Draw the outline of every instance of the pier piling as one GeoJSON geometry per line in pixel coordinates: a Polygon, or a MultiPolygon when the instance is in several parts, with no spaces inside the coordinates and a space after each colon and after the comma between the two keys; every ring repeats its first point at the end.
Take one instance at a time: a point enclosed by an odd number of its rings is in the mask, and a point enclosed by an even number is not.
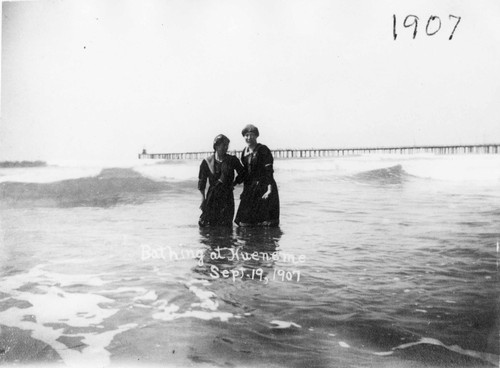
{"type": "MultiPolygon", "coordinates": [[[[273,157],[277,159],[296,158],[307,158],[330,157],[376,154],[397,154],[401,155],[414,154],[430,154],[441,155],[464,154],[500,154],[500,144],[481,144],[482,145],[424,146],[400,147],[353,148],[311,149],[282,149],[272,150],[273,157]]],[[[144,150],[138,156],[139,159],[185,160],[199,160],[212,154],[213,151],[200,152],[168,153],[148,153],[144,150]]],[[[231,151],[230,154],[240,157],[242,151],[231,151]]]]}

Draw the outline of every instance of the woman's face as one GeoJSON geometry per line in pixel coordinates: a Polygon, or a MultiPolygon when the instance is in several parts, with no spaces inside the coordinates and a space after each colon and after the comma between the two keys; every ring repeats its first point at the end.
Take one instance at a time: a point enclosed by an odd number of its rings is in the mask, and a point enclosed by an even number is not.
{"type": "Polygon", "coordinates": [[[217,152],[219,155],[223,155],[227,153],[229,145],[229,143],[225,141],[220,142],[215,148],[217,152]]]}
{"type": "Polygon", "coordinates": [[[245,141],[246,142],[248,146],[252,146],[256,144],[257,142],[257,135],[253,132],[247,132],[244,137],[245,141]]]}

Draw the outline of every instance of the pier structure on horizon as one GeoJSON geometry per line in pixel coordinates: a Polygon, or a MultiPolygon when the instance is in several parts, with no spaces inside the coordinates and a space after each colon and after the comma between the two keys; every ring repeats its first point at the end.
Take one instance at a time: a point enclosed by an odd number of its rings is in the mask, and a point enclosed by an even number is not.
{"type": "MultiPolygon", "coordinates": [[[[358,148],[338,148],[320,149],[316,148],[302,149],[276,149],[271,151],[275,159],[300,158],[339,157],[372,154],[435,154],[439,155],[460,154],[500,154],[500,144],[481,144],[479,145],[456,145],[434,146],[418,146],[396,147],[358,148]]],[[[145,149],[138,156],[139,159],[187,160],[192,159],[200,160],[214,153],[213,151],[197,152],[169,153],[148,153],[145,149]]],[[[238,157],[241,157],[241,151],[233,151],[227,152],[238,157]]]]}

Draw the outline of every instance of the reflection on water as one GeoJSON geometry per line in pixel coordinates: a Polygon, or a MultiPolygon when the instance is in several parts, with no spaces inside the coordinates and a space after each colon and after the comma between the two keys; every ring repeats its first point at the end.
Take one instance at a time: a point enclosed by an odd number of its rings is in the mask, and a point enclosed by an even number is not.
{"type": "Polygon", "coordinates": [[[221,248],[225,247],[229,248],[234,246],[238,246],[242,245],[254,248],[259,251],[275,251],[279,241],[283,233],[279,227],[238,227],[234,228],[228,227],[199,227],[200,238],[200,242],[212,248],[216,248],[218,246],[221,248]]]}

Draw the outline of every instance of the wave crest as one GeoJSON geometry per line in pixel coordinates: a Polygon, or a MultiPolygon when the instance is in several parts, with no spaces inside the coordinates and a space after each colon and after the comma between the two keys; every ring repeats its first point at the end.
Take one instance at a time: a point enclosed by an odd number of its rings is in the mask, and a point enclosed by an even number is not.
{"type": "Polygon", "coordinates": [[[352,177],[356,180],[366,182],[372,182],[386,184],[399,184],[412,177],[403,169],[402,165],[396,165],[390,167],[372,170],[359,173],[352,177]]]}
{"type": "Polygon", "coordinates": [[[74,179],[70,179],[48,183],[31,183],[9,182],[0,183],[0,197],[3,203],[8,205],[21,206],[26,204],[42,206],[75,207],[87,206],[94,207],[108,207],[123,203],[141,203],[148,199],[148,194],[161,192],[170,189],[172,185],[165,182],[159,182],[146,178],[132,169],[116,168],[103,169],[97,176],[74,179]]]}

